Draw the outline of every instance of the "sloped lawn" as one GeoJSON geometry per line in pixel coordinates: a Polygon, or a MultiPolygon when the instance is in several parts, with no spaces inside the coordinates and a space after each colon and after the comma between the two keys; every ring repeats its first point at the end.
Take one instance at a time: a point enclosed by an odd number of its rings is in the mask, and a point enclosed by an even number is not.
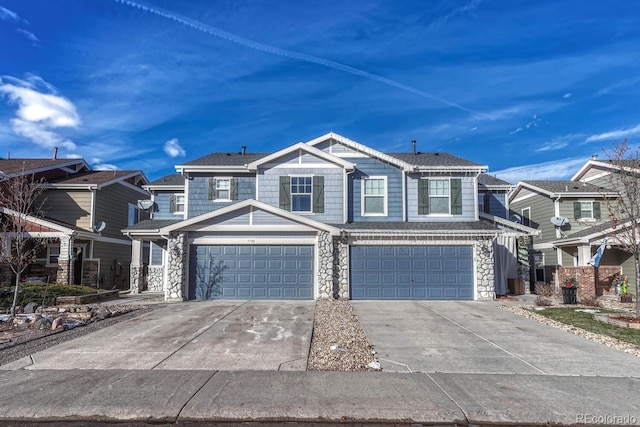
{"type": "MultiPolygon", "coordinates": [[[[19,292],[17,301],[17,305],[22,306],[32,302],[42,305],[44,300],[44,305],[52,305],[56,297],[61,296],[73,296],[84,295],[97,292],[95,288],[85,286],[73,285],[50,284],[48,285],[37,283],[26,283],[19,286],[19,292]]],[[[4,310],[12,306],[14,291],[14,287],[0,288],[0,310],[4,310]]]]}

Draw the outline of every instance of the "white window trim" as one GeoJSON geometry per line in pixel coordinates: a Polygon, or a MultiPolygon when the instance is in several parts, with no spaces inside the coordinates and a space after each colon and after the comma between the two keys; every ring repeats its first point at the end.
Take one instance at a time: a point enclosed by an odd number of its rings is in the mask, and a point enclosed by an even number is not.
{"type": "MultiPolygon", "coordinates": [[[[427,192],[428,192],[427,196],[429,199],[429,216],[436,217],[451,217],[453,216],[451,212],[452,208],[451,184],[451,178],[428,178],[430,182],[429,183],[430,185],[431,181],[449,181],[449,187],[448,189],[449,193],[446,197],[448,198],[448,212],[444,213],[445,212],[436,212],[438,213],[431,212],[431,207],[434,205],[431,203],[432,197],[430,194],[430,189],[431,188],[427,187],[427,192]]],[[[433,198],[445,198],[445,196],[433,196],[433,198]]]]}
{"type": "Polygon", "coordinates": [[[531,216],[531,207],[521,208],[521,214],[523,226],[524,225],[530,226],[532,221],[531,216]],[[526,217],[524,213],[526,211],[530,212],[529,213],[528,217],[527,215],[526,217]],[[528,224],[525,224],[525,220],[526,222],[528,219],[528,224]]]}
{"type": "Polygon", "coordinates": [[[185,193],[174,193],[173,195],[175,198],[175,205],[176,209],[173,213],[173,214],[180,215],[184,215],[186,207],[186,197],[185,193]],[[178,196],[182,196],[183,197],[182,210],[178,210],[178,196]]]}
{"type": "Polygon", "coordinates": [[[51,248],[55,248],[54,247],[58,249],[58,259],[60,255],[60,244],[50,244],[48,245],[47,246],[47,252],[46,256],[45,265],[47,267],[55,267],[59,265],[59,263],[51,263],[49,262],[51,257],[51,248]]]}
{"type": "MultiPolygon", "coordinates": [[[[314,184],[314,180],[313,182],[314,175],[310,174],[289,174],[290,181],[289,182],[289,190],[290,194],[289,194],[291,201],[291,212],[298,214],[313,214],[314,190],[313,192],[314,184]],[[311,178],[311,182],[310,205],[310,210],[306,211],[293,211],[293,198],[294,194],[291,187],[292,185],[292,178],[311,178]]],[[[295,193],[303,195],[307,193],[295,193]]]]}
{"type": "Polygon", "coordinates": [[[215,194],[215,198],[212,202],[230,202],[232,201],[231,194],[231,181],[233,177],[215,177],[216,183],[215,194]],[[229,182],[229,186],[228,191],[229,195],[228,199],[218,198],[218,181],[222,181],[220,180],[226,180],[229,182]]]}
{"type": "Polygon", "coordinates": [[[127,222],[128,226],[131,226],[137,224],[141,219],[141,215],[140,210],[137,205],[129,203],[128,202],[127,218],[127,222]],[[136,213],[137,211],[137,220],[136,222],[134,217],[134,223],[130,223],[129,218],[129,213],[131,208],[133,208],[136,213]]]}
{"type": "Polygon", "coordinates": [[[581,222],[596,222],[597,220],[594,216],[594,205],[595,201],[591,200],[578,200],[579,203],[589,203],[591,206],[590,213],[591,211],[591,216],[589,217],[583,217],[582,214],[582,207],[581,210],[581,217],[576,221],[581,222]]]}
{"type": "MultiPolygon", "coordinates": [[[[361,217],[381,217],[388,216],[388,176],[366,176],[361,181],[361,217]],[[365,213],[365,182],[368,180],[377,180],[382,179],[384,183],[383,208],[383,213],[365,213]]],[[[379,197],[378,195],[373,197],[379,197]]]]}

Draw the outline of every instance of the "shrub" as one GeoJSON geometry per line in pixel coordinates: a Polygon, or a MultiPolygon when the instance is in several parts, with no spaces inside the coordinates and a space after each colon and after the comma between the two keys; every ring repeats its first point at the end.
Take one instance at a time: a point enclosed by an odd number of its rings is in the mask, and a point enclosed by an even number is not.
{"type": "MultiPolygon", "coordinates": [[[[52,284],[47,285],[40,283],[25,283],[20,285],[19,290],[17,305],[23,306],[30,302],[34,302],[41,304],[49,305],[53,303],[56,297],[61,296],[72,296],[83,295],[96,292],[96,289],[87,286],[52,284]]],[[[11,306],[13,298],[13,287],[0,288],[0,308],[7,308],[11,306]]]]}
{"type": "Polygon", "coordinates": [[[588,296],[580,299],[580,304],[592,307],[602,307],[602,305],[600,301],[596,298],[594,297],[588,296]]]}
{"type": "Polygon", "coordinates": [[[539,306],[547,307],[552,305],[552,301],[547,297],[539,295],[536,299],[535,302],[536,305],[539,306]]]}
{"type": "Polygon", "coordinates": [[[552,297],[556,295],[556,291],[554,287],[552,285],[548,284],[536,284],[535,290],[536,294],[542,297],[548,297],[546,298],[552,297]]]}

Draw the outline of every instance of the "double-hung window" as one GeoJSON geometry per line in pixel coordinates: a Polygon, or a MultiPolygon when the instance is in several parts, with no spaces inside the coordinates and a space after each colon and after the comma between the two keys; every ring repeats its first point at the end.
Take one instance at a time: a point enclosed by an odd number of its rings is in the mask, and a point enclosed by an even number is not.
{"type": "Polygon", "coordinates": [[[418,215],[462,215],[462,181],[460,178],[432,179],[422,178],[418,180],[418,215]]]}
{"type": "Polygon", "coordinates": [[[47,260],[46,262],[48,266],[51,266],[58,265],[58,260],[60,253],[60,246],[58,245],[50,245],[48,246],[47,247],[47,260]]]}
{"type": "Polygon", "coordinates": [[[171,213],[176,214],[184,214],[185,208],[185,197],[184,193],[178,193],[171,195],[170,204],[170,209],[171,213]]]}
{"type": "Polygon", "coordinates": [[[291,179],[290,189],[291,199],[291,212],[297,212],[310,213],[312,210],[312,197],[313,177],[309,176],[292,176],[291,179]]]}
{"type": "Polygon", "coordinates": [[[231,180],[227,178],[218,178],[215,182],[215,186],[216,200],[226,200],[224,201],[230,200],[231,180]]]}
{"type": "Polygon", "coordinates": [[[387,215],[387,177],[368,177],[363,179],[362,184],[362,216],[383,216],[387,215]]]}
{"type": "Polygon", "coordinates": [[[229,202],[234,200],[238,200],[238,179],[229,177],[217,177],[211,179],[209,183],[209,200],[216,202],[229,202]]]}
{"type": "Polygon", "coordinates": [[[574,216],[576,220],[593,220],[600,219],[601,217],[600,202],[596,201],[578,201],[574,203],[574,216]]]}
{"type": "Polygon", "coordinates": [[[136,205],[130,204],[128,206],[128,226],[132,226],[140,221],[140,210],[136,205]]]}

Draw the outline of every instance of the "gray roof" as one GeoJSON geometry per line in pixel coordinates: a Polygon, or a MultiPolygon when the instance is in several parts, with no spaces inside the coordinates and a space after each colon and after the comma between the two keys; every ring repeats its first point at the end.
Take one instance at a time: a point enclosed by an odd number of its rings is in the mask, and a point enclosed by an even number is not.
{"type": "Polygon", "coordinates": [[[443,152],[435,152],[425,153],[419,152],[415,154],[411,153],[385,153],[388,155],[415,166],[424,166],[431,167],[435,166],[466,167],[480,167],[483,165],[443,152]]]}
{"type": "Polygon", "coordinates": [[[486,173],[481,173],[478,177],[478,183],[487,186],[513,186],[513,184],[486,173]]]}
{"type": "Polygon", "coordinates": [[[240,153],[212,153],[185,163],[183,165],[200,166],[242,166],[272,153],[248,153],[244,154],[240,153]]]}
{"type": "Polygon", "coordinates": [[[173,186],[178,185],[184,185],[184,176],[176,173],[177,174],[170,174],[162,177],[150,183],[149,185],[157,186],[160,185],[169,185],[173,186]]]}
{"type": "Polygon", "coordinates": [[[138,174],[142,175],[142,172],[138,170],[99,170],[97,171],[87,171],[74,174],[67,177],[53,179],[48,182],[55,184],[69,184],[90,185],[94,184],[99,185],[128,176],[132,174],[138,174]]]}
{"type": "Polygon", "coordinates": [[[78,163],[83,161],[80,159],[47,159],[25,158],[15,158],[13,159],[0,159],[0,173],[7,174],[19,173],[24,169],[25,171],[29,171],[46,168],[54,168],[59,165],[76,162],[78,163]]]}
{"type": "Polygon", "coordinates": [[[605,188],[588,183],[579,182],[568,180],[527,180],[522,182],[553,193],[588,193],[611,192],[605,188]]]}
{"type": "Polygon", "coordinates": [[[392,231],[449,231],[453,232],[460,231],[464,232],[471,231],[497,231],[501,229],[489,221],[483,220],[478,221],[466,222],[381,222],[361,222],[342,224],[329,224],[337,228],[356,231],[361,230],[392,231]]]}
{"type": "Polygon", "coordinates": [[[131,226],[127,227],[124,231],[144,231],[148,230],[152,231],[183,221],[181,220],[143,220],[131,226]]]}

